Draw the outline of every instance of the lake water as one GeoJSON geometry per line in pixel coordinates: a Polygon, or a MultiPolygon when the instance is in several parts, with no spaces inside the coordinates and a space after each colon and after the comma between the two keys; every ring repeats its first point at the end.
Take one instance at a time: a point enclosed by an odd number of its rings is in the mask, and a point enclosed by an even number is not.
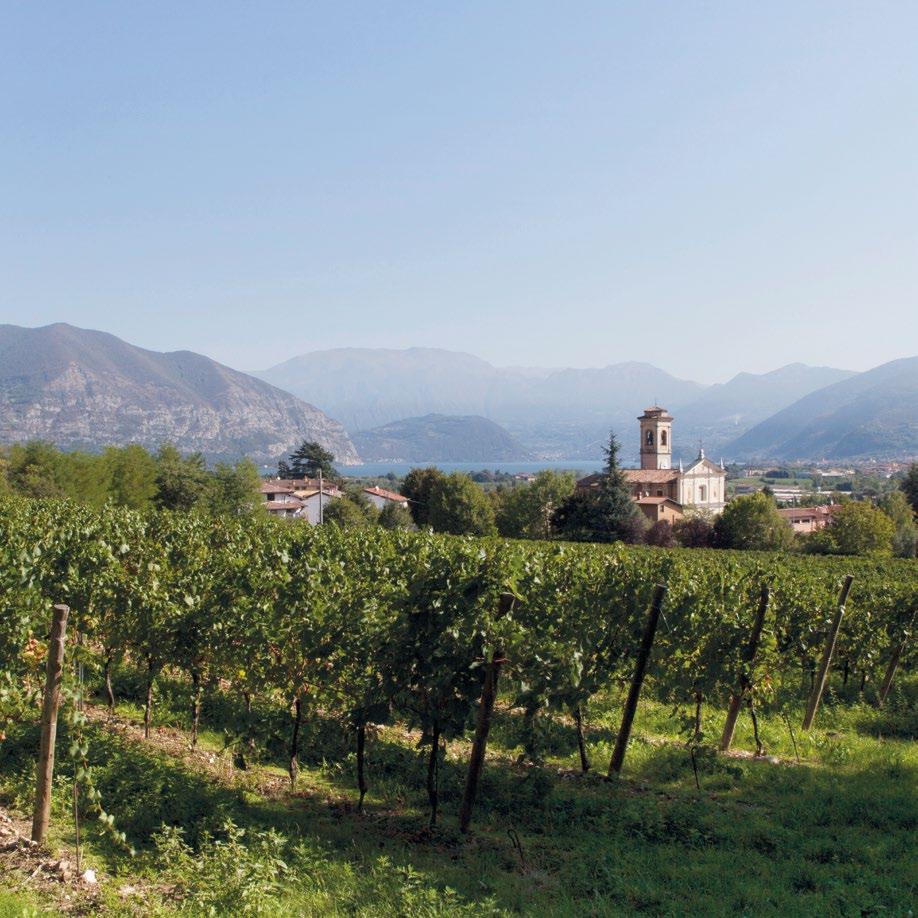
{"type": "Polygon", "coordinates": [[[380,462],[338,467],[338,471],[345,477],[381,477],[391,473],[401,477],[413,468],[435,466],[447,474],[454,471],[465,472],[481,471],[485,469],[513,474],[534,473],[547,469],[559,471],[571,470],[583,475],[598,471],[602,468],[603,460],[574,460],[494,463],[481,462],[427,463],[380,462]]]}

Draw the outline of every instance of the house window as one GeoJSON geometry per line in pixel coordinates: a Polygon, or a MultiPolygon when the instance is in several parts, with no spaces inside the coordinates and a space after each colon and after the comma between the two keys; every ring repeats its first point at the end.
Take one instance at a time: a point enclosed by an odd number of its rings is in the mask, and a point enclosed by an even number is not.
{"type": "Polygon", "coordinates": [[[707,489],[705,485],[699,485],[699,498],[700,502],[704,502],[706,499],[707,489]]]}
{"type": "Polygon", "coordinates": [[[667,444],[667,433],[664,429],[661,433],[661,439],[660,441],[662,446],[666,446],[667,444]]]}
{"type": "Polygon", "coordinates": [[[663,496],[663,492],[662,489],[657,489],[656,495],[661,497],[663,496]]]}

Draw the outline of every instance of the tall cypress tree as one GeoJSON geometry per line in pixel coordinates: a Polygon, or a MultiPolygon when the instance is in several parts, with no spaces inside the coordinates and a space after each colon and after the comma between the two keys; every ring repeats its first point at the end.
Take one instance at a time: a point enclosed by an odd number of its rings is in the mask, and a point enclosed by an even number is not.
{"type": "Polygon", "coordinates": [[[553,527],[562,537],[577,541],[611,542],[618,541],[638,541],[644,528],[643,518],[632,499],[627,479],[618,464],[619,443],[613,432],[605,449],[606,463],[597,487],[586,490],[578,490],[559,507],[552,519],[553,527]]]}

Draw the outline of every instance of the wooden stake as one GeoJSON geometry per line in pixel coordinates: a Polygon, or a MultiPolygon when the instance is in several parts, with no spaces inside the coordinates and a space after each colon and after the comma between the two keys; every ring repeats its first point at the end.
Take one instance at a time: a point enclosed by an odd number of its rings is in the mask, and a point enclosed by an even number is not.
{"type": "MultiPolygon", "coordinates": [[[[475,735],[473,742],[464,793],[460,809],[460,830],[464,833],[468,831],[484,761],[494,705],[497,695],[497,687],[503,654],[502,650],[496,649],[487,665],[478,712],[475,735]]],[[[500,598],[498,613],[499,618],[509,613],[513,606],[514,598],[511,594],[503,594],[500,598]]]]}
{"type": "MultiPolygon", "coordinates": [[[[740,685],[738,691],[732,695],[720,743],[720,750],[725,752],[729,750],[733,740],[737,720],[744,696],[748,690],[751,680],[748,672],[744,671],[741,675],[740,685]]],[[[750,667],[754,660],[759,644],[770,599],[768,584],[762,583],[761,588],[760,601],[748,644],[743,654],[744,670],[750,667]]]]}
{"type": "Polygon", "coordinates": [[[881,707],[885,704],[892,685],[893,680],[899,664],[900,659],[906,643],[904,639],[896,646],[890,659],[886,670],[877,701],[877,707],[881,707]]]}
{"type": "Polygon", "coordinates": [[[636,666],[623,713],[622,721],[609,767],[609,776],[621,771],[631,730],[659,619],[663,601],[667,590],[666,586],[658,584],[655,588],[638,655],[636,666]]]}
{"type": "Polygon", "coordinates": [[[52,783],[53,777],[58,713],[60,702],[67,620],[70,608],[62,604],[54,606],[46,669],[46,681],[43,702],[40,749],[36,772],[36,791],[31,838],[36,843],[43,844],[46,838],[50,816],[52,783]]]}
{"type": "Polygon", "coordinates": [[[826,643],[818,674],[808,704],[802,727],[805,730],[810,730],[818,710],[828,677],[829,670],[846,604],[854,577],[847,574],[839,597],[838,608],[834,617],[826,643]]]}

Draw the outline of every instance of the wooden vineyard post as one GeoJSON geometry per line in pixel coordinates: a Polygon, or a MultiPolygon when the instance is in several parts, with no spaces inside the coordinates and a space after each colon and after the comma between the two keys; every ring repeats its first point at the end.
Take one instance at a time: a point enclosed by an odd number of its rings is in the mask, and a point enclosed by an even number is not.
{"type": "MultiPolygon", "coordinates": [[[[502,649],[495,649],[487,665],[484,680],[464,792],[459,814],[460,830],[464,833],[468,831],[484,761],[494,704],[496,699],[498,681],[503,653],[502,649]]],[[[511,594],[501,594],[497,616],[501,618],[510,613],[515,599],[511,594]]]]}
{"type": "Polygon", "coordinates": [[[882,707],[885,703],[891,688],[894,677],[906,642],[903,639],[895,648],[888,664],[880,690],[877,702],[877,707],[882,707]]]}
{"type": "MultiPolygon", "coordinates": [[[[749,689],[750,676],[744,671],[741,677],[741,683],[736,693],[732,694],[720,744],[720,750],[725,752],[729,750],[733,740],[737,720],[744,696],[749,689]]],[[[769,588],[764,582],[761,587],[760,603],[750,636],[749,642],[743,654],[742,661],[744,668],[751,667],[757,652],[769,603],[769,588]]]]}
{"type": "Polygon", "coordinates": [[[634,674],[623,713],[622,721],[609,767],[609,776],[621,771],[631,730],[659,619],[663,601],[667,590],[666,586],[658,584],[655,588],[639,651],[634,674]]]}
{"type": "Polygon", "coordinates": [[[813,690],[808,703],[802,726],[804,730],[810,730],[818,710],[828,677],[829,669],[834,651],[847,600],[853,580],[853,575],[847,575],[840,593],[838,607],[832,623],[813,690]]]}
{"type": "Polygon", "coordinates": [[[65,605],[54,605],[47,661],[46,680],[43,700],[40,749],[36,772],[36,788],[31,839],[38,844],[44,844],[49,824],[58,712],[60,701],[67,620],[69,615],[69,607],[65,605]]]}

